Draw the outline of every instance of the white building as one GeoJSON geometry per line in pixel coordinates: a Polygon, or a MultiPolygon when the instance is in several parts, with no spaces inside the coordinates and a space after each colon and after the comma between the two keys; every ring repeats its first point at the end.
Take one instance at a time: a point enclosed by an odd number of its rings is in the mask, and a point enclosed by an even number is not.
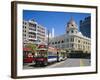
{"type": "Polygon", "coordinates": [[[50,31],[46,29],[46,37],[45,42],[48,42],[48,36],[49,38],[50,39],[54,38],[55,35],[54,28],[52,28],[52,31],[50,31]]]}
{"type": "Polygon", "coordinates": [[[31,20],[27,21],[23,21],[23,42],[26,43],[35,43],[37,41],[44,41],[46,36],[46,32],[45,27],[44,27],[40,25],[35,21],[34,20],[31,20]]]}
{"type": "Polygon", "coordinates": [[[66,29],[66,33],[62,35],[55,37],[49,40],[51,41],[49,41],[50,45],[56,46],[54,47],[59,48],[67,50],[70,52],[71,51],[75,51],[73,52],[77,51],[81,51],[85,53],[91,53],[91,39],[82,35],[82,33],[78,31],[78,27],[74,20],[73,19],[72,17],[68,23],[67,22],[66,29]]]}

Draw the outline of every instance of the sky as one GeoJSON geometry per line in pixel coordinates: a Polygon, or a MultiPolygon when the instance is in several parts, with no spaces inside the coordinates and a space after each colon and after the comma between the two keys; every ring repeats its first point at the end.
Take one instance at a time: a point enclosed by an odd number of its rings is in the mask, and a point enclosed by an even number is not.
{"type": "Polygon", "coordinates": [[[45,28],[51,32],[52,30],[52,28],[54,28],[55,36],[61,35],[65,33],[66,29],[66,26],[71,17],[73,17],[73,18],[78,26],[79,29],[79,22],[80,20],[84,20],[84,18],[89,16],[92,14],[86,13],[80,13],[66,12],[59,12],[45,11],[41,11],[27,10],[23,10],[23,20],[29,21],[27,20],[33,19],[39,24],[45,27],[47,27],[45,28]]]}

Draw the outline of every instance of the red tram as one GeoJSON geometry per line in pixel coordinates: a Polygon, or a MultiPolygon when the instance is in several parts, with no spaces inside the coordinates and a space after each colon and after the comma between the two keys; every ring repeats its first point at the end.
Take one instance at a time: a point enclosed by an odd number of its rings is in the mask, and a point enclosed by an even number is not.
{"type": "Polygon", "coordinates": [[[30,48],[23,48],[23,62],[26,63],[32,63],[33,62],[35,58],[34,57],[34,52],[33,54],[30,48]]]}

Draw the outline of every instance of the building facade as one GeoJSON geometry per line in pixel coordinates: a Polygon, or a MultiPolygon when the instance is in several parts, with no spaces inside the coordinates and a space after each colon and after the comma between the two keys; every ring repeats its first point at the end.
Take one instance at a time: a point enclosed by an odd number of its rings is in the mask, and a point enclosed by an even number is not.
{"type": "Polygon", "coordinates": [[[74,51],[72,52],[82,51],[84,53],[91,53],[91,39],[82,35],[82,33],[78,31],[78,27],[73,18],[72,17],[68,23],[67,22],[66,29],[66,33],[62,35],[55,37],[51,39],[50,39],[49,43],[51,44],[49,45],[55,46],[57,48],[64,49],[70,52],[74,51]]]}
{"type": "Polygon", "coordinates": [[[80,30],[84,36],[91,38],[91,17],[89,16],[87,17],[83,20],[80,21],[80,30]]]}
{"type": "Polygon", "coordinates": [[[28,21],[23,21],[23,42],[26,43],[33,43],[37,41],[44,41],[46,36],[46,31],[45,27],[42,26],[35,21],[34,20],[30,20],[28,21]]]}

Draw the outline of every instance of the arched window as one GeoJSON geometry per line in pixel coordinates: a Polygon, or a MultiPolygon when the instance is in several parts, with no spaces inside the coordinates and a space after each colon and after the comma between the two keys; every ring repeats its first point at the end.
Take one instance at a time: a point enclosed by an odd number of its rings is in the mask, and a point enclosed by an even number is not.
{"type": "Polygon", "coordinates": [[[73,25],[74,24],[70,25],[73,26],[73,25]]]}
{"type": "Polygon", "coordinates": [[[72,33],[75,31],[71,30],[71,34],[72,33]]]}
{"type": "Polygon", "coordinates": [[[60,41],[63,43],[64,43],[64,40],[60,41]]]}
{"type": "Polygon", "coordinates": [[[58,45],[60,42],[61,41],[58,41],[58,45]]]}

